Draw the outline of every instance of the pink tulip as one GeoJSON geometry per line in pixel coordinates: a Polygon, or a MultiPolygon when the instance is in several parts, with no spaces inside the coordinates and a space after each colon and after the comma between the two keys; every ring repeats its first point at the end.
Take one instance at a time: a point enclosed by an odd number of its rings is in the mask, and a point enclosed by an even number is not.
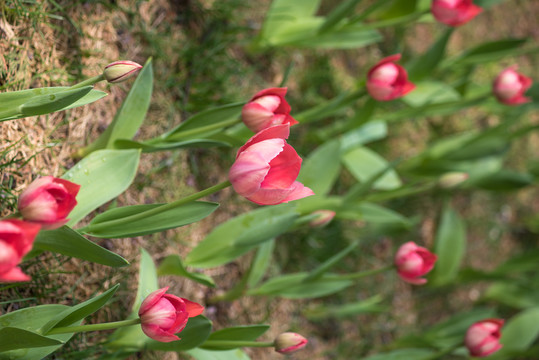
{"type": "Polygon", "coordinates": [[[508,105],[517,105],[531,101],[531,99],[524,96],[525,91],[530,88],[532,84],[532,80],[516,71],[516,65],[505,69],[495,78],[493,85],[493,93],[501,103],[508,105]]]}
{"type": "Polygon", "coordinates": [[[421,277],[432,270],[437,259],[437,256],[425,248],[417,245],[413,242],[407,242],[400,247],[395,256],[395,263],[399,276],[406,282],[417,285],[425,284],[427,280],[421,277]]]}
{"type": "Polygon", "coordinates": [[[0,220],[0,282],[8,282],[29,281],[30,277],[22,272],[18,265],[22,259],[32,248],[34,240],[40,229],[40,225],[16,219],[8,219],[4,220],[0,220]]]}
{"type": "Polygon", "coordinates": [[[482,12],[482,8],[473,4],[473,0],[434,0],[431,5],[431,11],[436,20],[447,25],[455,27],[462,25],[475,17],[482,12]]]}
{"type": "Polygon", "coordinates": [[[18,209],[24,219],[33,222],[41,224],[44,229],[54,229],[60,227],[69,221],[67,217],[77,203],[75,198],[81,186],[69,181],[50,176],[46,176],[38,179],[33,182],[21,193],[18,203],[18,209]]]}
{"type": "Polygon", "coordinates": [[[309,222],[309,225],[313,227],[322,227],[328,224],[332,221],[336,214],[336,212],[331,210],[316,210],[318,211],[314,211],[311,215],[317,215],[314,219],[309,222]]]}
{"type": "Polygon", "coordinates": [[[254,95],[252,99],[242,108],[242,119],[245,125],[252,131],[256,133],[271,126],[285,124],[294,125],[298,123],[293,117],[289,115],[291,109],[285,98],[287,88],[269,88],[261,91],[254,95]]]}
{"type": "Polygon", "coordinates": [[[485,319],[471,325],[468,329],[465,336],[465,344],[469,351],[471,356],[480,357],[485,357],[497,351],[502,348],[502,344],[499,342],[501,335],[501,329],[504,323],[504,319],[485,319]]]}
{"type": "Polygon", "coordinates": [[[286,332],[277,336],[274,342],[275,350],[282,354],[287,354],[295,352],[303,348],[308,344],[308,340],[302,336],[296,333],[290,332],[286,332]]]}
{"type": "Polygon", "coordinates": [[[300,170],[302,160],[292,146],[288,145],[285,140],[289,135],[289,124],[283,124],[267,128],[256,134],[239,149],[236,159],[229,172],[229,178],[235,191],[249,200],[261,205],[274,205],[291,201],[314,195],[313,191],[296,180],[300,170]]]}
{"type": "Polygon", "coordinates": [[[402,97],[414,89],[415,85],[408,80],[408,76],[406,70],[401,66],[395,63],[396,61],[400,60],[401,56],[399,53],[385,58],[381,60],[373,67],[369,71],[367,75],[367,81],[366,86],[369,93],[375,100],[382,101],[388,101],[402,97]]]}
{"type": "Polygon", "coordinates": [[[169,342],[181,339],[174,334],[176,334],[182,331],[188,322],[188,318],[200,315],[204,309],[201,305],[183,298],[172,295],[166,293],[169,287],[166,287],[153,292],[145,298],[141,305],[138,314],[140,318],[142,330],[148,337],[161,342],[169,342]]]}

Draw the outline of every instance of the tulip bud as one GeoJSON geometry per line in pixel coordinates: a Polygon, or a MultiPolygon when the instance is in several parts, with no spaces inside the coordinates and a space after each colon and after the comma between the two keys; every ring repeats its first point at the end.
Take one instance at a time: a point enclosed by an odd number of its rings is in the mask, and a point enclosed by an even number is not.
{"type": "Polygon", "coordinates": [[[291,201],[314,195],[313,191],[296,180],[299,174],[302,160],[293,148],[286,141],[289,135],[289,124],[271,126],[257,133],[239,149],[234,163],[229,170],[229,179],[235,191],[249,200],[260,205],[274,205],[291,201]]]}
{"type": "Polygon", "coordinates": [[[445,189],[450,189],[456,187],[468,179],[469,175],[467,173],[461,172],[449,172],[441,176],[438,182],[439,186],[445,189]]]}
{"type": "Polygon", "coordinates": [[[472,0],[434,0],[431,5],[431,11],[436,20],[447,25],[455,27],[462,25],[475,17],[482,12],[482,8],[476,5],[474,5],[472,0]]]}
{"type": "Polygon", "coordinates": [[[44,229],[54,229],[62,226],[68,221],[67,217],[77,203],[75,198],[81,186],[66,180],[50,176],[46,176],[37,179],[30,184],[21,194],[18,200],[18,209],[24,219],[33,222],[41,224],[44,229]]]}
{"type": "Polygon", "coordinates": [[[427,280],[421,277],[432,270],[437,259],[437,256],[425,248],[419,246],[413,242],[407,242],[400,247],[395,256],[395,263],[399,276],[406,282],[417,285],[425,284],[427,280]]]}
{"type": "Polygon", "coordinates": [[[502,348],[502,344],[499,342],[501,335],[501,329],[504,323],[504,319],[485,319],[471,325],[468,329],[465,336],[465,345],[468,349],[471,356],[480,357],[485,357],[497,351],[502,348]]]}
{"type": "Polygon", "coordinates": [[[330,223],[333,218],[335,217],[336,213],[335,211],[329,210],[317,210],[312,213],[312,215],[317,215],[317,217],[310,221],[309,225],[313,227],[322,227],[330,223]]]}
{"type": "Polygon", "coordinates": [[[502,71],[496,78],[493,84],[493,93],[500,102],[507,105],[517,105],[531,101],[531,99],[523,96],[527,89],[531,87],[532,83],[531,79],[521,74],[516,71],[516,66],[512,66],[502,71]]]}
{"type": "Polygon", "coordinates": [[[369,71],[367,75],[367,81],[366,86],[369,93],[375,100],[382,101],[389,101],[404,96],[415,88],[414,84],[408,81],[408,76],[406,70],[401,66],[395,63],[396,61],[400,60],[401,56],[399,53],[385,58],[381,60],[373,67],[369,71]]]}
{"type": "Polygon", "coordinates": [[[308,340],[302,336],[296,333],[290,332],[286,332],[277,336],[274,342],[275,350],[282,354],[287,354],[295,352],[303,348],[308,344],[308,340]]]}
{"type": "Polygon", "coordinates": [[[141,65],[135,62],[127,60],[120,61],[116,61],[106,66],[103,72],[104,78],[110,83],[115,83],[122,82],[126,80],[136,74],[142,67],[141,65]]]}
{"type": "Polygon", "coordinates": [[[288,88],[269,88],[261,91],[254,95],[248,103],[242,108],[242,120],[247,127],[252,131],[256,133],[271,126],[285,124],[294,125],[298,123],[290,114],[291,107],[284,98],[288,88]]]}
{"type": "Polygon", "coordinates": [[[140,318],[142,331],[149,337],[160,342],[169,342],[181,339],[174,334],[181,332],[185,327],[189,318],[199,315],[203,312],[204,308],[200,305],[183,298],[172,295],[166,293],[169,287],[166,287],[153,292],[145,298],[141,305],[138,313],[140,318]]]}
{"type": "Polygon", "coordinates": [[[22,272],[18,265],[22,259],[32,248],[34,240],[40,229],[40,225],[31,223],[16,219],[0,220],[0,282],[6,282],[29,281],[30,277],[22,272]]]}

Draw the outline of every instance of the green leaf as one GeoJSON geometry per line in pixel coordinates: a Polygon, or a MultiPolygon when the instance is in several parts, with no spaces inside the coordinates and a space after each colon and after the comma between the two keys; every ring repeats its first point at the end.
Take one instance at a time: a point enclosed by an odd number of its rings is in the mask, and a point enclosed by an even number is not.
{"type": "Polygon", "coordinates": [[[262,279],[271,263],[272,256],[275,245],[275,238],[263,243],[259,246],[255,256],[250,266],[249,270],[247,283],[248,287],[253,287],[257,285],[262,279]]]}
{"type": "Polygon", "coordinates": [[[120,238],[140,236],[158,232],[187,225],[200,220],[208,216],[219,207],[218,203],[198,201],[194,201],[153,215],[150,215],[134,221],[118,224],[114,224],[115,221],[135,215],[143,213],[162,206],[166,206],[168,204],[150,204],[129,206],[112,209],[96,216],[86,228],[80,230],[88,235],[104,238],[120,238]]]}
{"type": "MultiPolygon", "coordinates": [[[[345,166],[358,181],[365,182],[374,175],[388,167],[387,161],[370,149],[363,147],[359,147],[350,151],[342,156],[342,160],[345,166]]],[[[394,170],[388,170],[373,186],[373,188],[387,190],[395,189],[401,186],[402,184],[397,174],[394,170]]]]}
{"type": "MultiPolygon", "coordinates": [[[[221,341],[255,341],[259,337],[265,333],[270,327],[269,325],[250,325],[248,326],[240,326],[227,328],[219,330],[214,332],[208,337],[207,341],[210,342],[214,340],[221,341]]],[[[206,345],[202,344],[200,348],[208,350],[227,350],[236,348],[239,346],[213,345],[206,345]]]]}
{"type": "Polygon", "coordinates": [[[341,152],[347,152],[354,149],[361,145],[385,138],[387,135],[388,129],[386,123],[382,121],[370,121],[358,127],[343,134],[340,141],[341,145],[341,152]]]}
{"type": "Polygon", "coordinates": [[[339,23],[353,12],[356,6],[361,0],[346,0],[339,3],[326,17],[325,21],[318,30],[319,34],[329,31],[335,27],[339,23]]]}
{"type": "Polygon", "coordinates": [[[348,318],[362,314],[387,312],[390,308],[388,306],[380,305],[382,298],[379,294],[370,298],[360,301],[352,303],[335,305],[336,306],[321,306],[311,309],[307,309],[303,311],[303,315],[307,317],[309,320],[314,321],[320,320],[332,317],[333,318],[348,318]]]}
{"type": "Polygon", "coordinates": [[[14,327],[4,327],[0,329],[0,358],[2,352],[19,349],[23,349],[59,345],[63,345],[63,342],[26,330],[14,327]]]}
{"type": "Polygon", "coordinates": [[[518,283],[513,280],[515,279],[510,279],[507,281],[502,281],[496,282],[489,286],[482,296],[482,300],[487,301],[493,301],[512,308],[520,309],[524,309],[536,306],[539,302],[539,291],[536,285],[532,286],[518,283]]]}
{"type": "Polygon", "coordinates": [[[318,279],[324,275],[331,268],[338,263],[360,244],[357,240],[351,244],[347,247],[336,254],[332,256],[321,264],[308,275],[305,281],[310,281],[318,279]]]}
{"type": "Polygon", "coordinates": [[[302,272],[300,273],[288,274],[276,277],[274,277],[257,288],[248,291],[247,295],[264,295],[279,296],[291,299],[297,299],[314,298],[324,296],[335,293],[353,284],[353,281],[340,279],[337,275],[326,274],[320,278],[310,281],[306,281],[310,273],[302,272]]]}
{"type": "Polygon", "coordinates": [[[383,353],[369,356],[362,360],[412,360],[410,359],[419,360],[430,360],[435,352],[433,350],[425,349],[399,349],[387,353],[383,353]]]}
{"type": "Polygon", "coordinates": [[[40,231],[35,240],[34,245],[34,249],[49,251],[109,266],[118,267],[129,265],[129,262],[120,256],[96,244],[80,235],[79,233],[66,226],[54,230],[40,231]]]}
{"type": "Polygon", "coordinates": [[[413,221],[394,211],[377,204],[368,202],[353,203],[347,202],[338,212],[340,218],[355,220],[362,220],[382,233],[386,233],[394,231],[407,230],[413,226],[413,221]]]}
{"type": "Polygon", "coordinates": [[[157,341],[149,338],[146,345],[147,348],[152,350],[171,351],[179,352],[189,350],[201,345],[207,340],[211,332],[212,324],[206,317],[200,315],[189,319],[187,325],[183,331],[177,334],[182,340],[179,340],[166,343],[157,341]]]}
{"type": "Polygon", "coordinates": [[[162,136],[162,140],[170,142],[196,137],[205,137],[217,131],[218,132],[225,127],[239,122],[239,118],[241,114],[241,110],[245,103],[233,103],[209,109],[196,114],[180,124],[175,128],[162,136]]]}
{"type": "Polygon", "coordinates": [[[497,4],[504,2],[506,0],[475,0],[474,3],[478,6],[482,7],[483,9],[487,9],[497,4]]]}
{"type": "Polygon", "coordinates": [[[77,305],[68,308],[60,313],[40,328],[41,332],[46,334],[49,331],[57,327],[63,327],[71,325],[83,319],[98,310],[105,305],[114,294],[120,285],[118,284],[105,292],[95,297],[77,305]]]}
{"type": "Polygon", "coordinates": [[[141,254],[139,272],[139,280],[138,284],[137,293],[132,309],[133,313],[138,313],[140,306],[145,298],[151,293],[159,289],[156,267],[150,254],[145,250],[141,248],[141,254]]]}
{"type": "Polygon", "coordinates": [[[435,252],[438,258],[432,273],[432,283],[436,285],[444,285],[453,281],[456,277],[465,254],[466,242],[466,232],[465,225],[456,212],[447,206],[443,211],[435,240],[435,252]]]}
{"type": "MultiPolygon", "coordinates": [[[[408,76],[415,84],[415,82],[431,75],[437,67],[444,57],[445,52],[448,41],[453,32],[454,28],[449,28],[443,33],[429,49],[429,50],[420,56],[415,57],[407,67],[408,76]]],[[[410,95],[416,92],[417,88],[410,94],[410,95]]]]}
{"type": "Polygon", "coordinates": [[[203,241],[188,254],[185,260],[186,265],[204,268],[222,265],[232,261],[256,246],[275,237],[287,231],[293,224],[298,215],[291,204],[282,204],[258,209],[231,219],[215,228],[203,241]]]}
{"type": "Polygon", "coordinates": [[[161,263],[157,270],[157,276],[169,275],[173,275],[182,276],[204,285],[210,287],[214,287],[216,286],[212,278],[204,274],[191,272],[187,271],[182,263],[181,258],[177,255],[173,254],[166,257],[161,263]]]}
{"type": "Polygon", "coordinates": [[[195,148],[226,147],[232,146],[229,142],[209,139],[191,139],[183,141],[174,142],[162,141],[164,142],[147,143],[121,139],[114,142],[114,147],[118,149],[140,149],[144,153],[148,153],[160,151],[176,150],[186,148],[195,148]]]}
{"type": "Polygon", "coordinates": [[[326,142],[312,152],[307,159],[303,162],[300,173],[297,180],[313,190],[316,195],[326,195],[331,189],[340,172],[340,162],[335,160],[340,158],[341,150],[341,146],[338,140],[326,142]]]}
{"type": "MultiPolygon", "coordinates": [[[[21,309],[0,316],[0,329],[7,327],[15,327],[35,333],[52,318],[70,307],[63,305],[53,304],[51,305],[43,305],[21,309]]],[[[36,348],[30,348],[26,347],[16,350],[7,351],[0,354],[1,359],[40,360],[46,358],[47,355],[55,351],[71,338],[74,334],[57,334],[46,337],[55,341],[59,341],[63,344],[36,348]]],[[[3,339],[3,335],[0,340],[3,339]]]]}
{"type": "Polygon", "coordinates": [[[91,86],[86,86],[80,88],[67,90],[46,95],[42,95],[34,97],[20,106],[19,109],[21,115],[25,117],[51,113],[62,109],[69,106],[89,93],[94,88],[91,86]]]}
{"type": "Polygon", "coordinates": [[[114,118],[105,131],[97,140],[86,148],[88,152],[106,148],[110,149],[114,147],[115,141],[119,139],[132,139],[142,124],[150,104],[153,84],[153,74],[151,58],[149,58],[144,66],[139,73],[121,107],[116,114],[114,118]]]}
{"type": "Polygon", "coordinates": [[[413,107],[421,107],[429,104],[444,103],[460,100],[460,94],[452,87],[444,83],[435,81],[426,81],[422,82],[417,82],[414,90],[402,99],[402,101],[413,107]]]}
{"type": "Polygon", "coordinates": [[[502,191],[515,191],[532,184],[534,179],[530,174],[515,172],[507,169],[503,169],[495,173],[486,175],[486,176],[472,180],[471,178],[468,184],[478,187],[482,189],[499,192],[502,191]]]}
{"type": "Polygon", "coordinates": [[[250,360],[250,357],[241,350],[237,349],[224,351],[213,351],[205,350],[200,348],[196,348],[187,351],[187,355],[188,354],[197,360],[250,360]]]}
{"type": "Polygon", "coordinates": [[[379,17],[383,19],[390,19],[403,17],[412,14],[416,11],[417,5],[417,0],[410,0],[406,1],[393,1],[388,8],[381,13],[379,17]]]}
{"type": "Polygon", "coordinates": [[[269,38],[287,24],[297,21],[297,19],[308,18],[314,16],[320,5],[321,0],[299,0],[295,1],[281,0],[274,0],[266,14],[266,18],[261,29],[260,36],[263,41],[268,41],[269,38]]]}
{"type": "Polygon", "coordinates": [[[295,119],[302,124],[321,120],[341,112],[355,102],[362,96],[364,95],[364,91],[356,91],[348,93],[349,92],[343,92],[331,99],[294,115],[295,119]]]}
{"type": "Polygon", "coordinates": [[[72,227],[85,216],[98,207],[115,198],[129,187],[135,176],[138,165],[140,154],[138,150],[100,150],[92,153],[83,159],[76,165],[64,174],[62,178],[81,185],[80,191],[77,196],[77,206],[73,209],[69,215],[70,220],[67,225],[72,227]]]}
{"type": "Polygon", "coordinates": [[[517,39],[509,38],[511,39],[506,39],[489,42],[486,42],[475,47],[465,51],[461,54],[449,59],[445,60],[441,67],[446,68],[463,65],[484,64],[488,62],[499,60],[506,56],[514,56],[515,50],[526,42],[528,39],[517,39]]]}

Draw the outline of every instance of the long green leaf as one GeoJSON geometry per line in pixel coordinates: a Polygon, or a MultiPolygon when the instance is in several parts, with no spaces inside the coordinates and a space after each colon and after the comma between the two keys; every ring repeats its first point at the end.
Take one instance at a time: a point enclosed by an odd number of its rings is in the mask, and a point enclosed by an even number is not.
{"type": "Polygon", "coordinates": [[[2,356],[2,352],[18,349],[24,349],[42,347],[59,345],[63,345],[63,342],[26,330],[14,327],[4,327],[0,329],[0,359],[2,356]]]}
{"type": "Polygon", "coordinates": [[[339,3],[326,17],[325,21],[318,30],[319,34],[330,31],[339,23],[343,20],[353,12],[356,6],[361,0],[346,0],[339,3]]]}
{"type": "Polygon", "coordinates": [[[49,251],[109,266],[118,267],[129,265],[129,262],[120,256],[96,244],[80,235],[79,233],[66,226],[53,230],[41,231],[36,238],[34,244],[34,249],[49,251]]]}
{"type": "MultiPolygon", "coordinates": [[[[368,181],[371,177],[388,168],[389,165],[385,159],[373,151],[365,147],[359,147],[350,151],[342,156],[342,160],[345,166],[357,180],[364,182],[368,181]]],[[[395,170],[390,169],[378,180],[374,183],[373,188],[377,189],[390,190],[400,187],[402,184],[395,170]]]]}
{"type": "Polygon", "coordinates": [[[227,350],[237,348],[238,346],[215,345],[211,345],[211,341],[215,340],[218,341],[255,341],[259,337],[265,333],[270,327],[269,325],[251,325],[247,326],[239,326],[222,329],[214,332],[207,339],[208,343],[203,343],[200,348],[208,350],[227,350]]]}
{"type": "Polygon", "coordinates": [[[223,351],[216,351],[206,350],[199,348],[195,348],[185,352],[197,360],[250,360],[251,358],[240,349],[236,349],[223,351]]]}
{"type": "Polygon", "coordinates": [[[138,165],[140,154],[138,150],[101,150],[92,153],[83,159],[61,177],[82,186],[77,196],[77,205],[71,212],[69,216],[70,220],[67,225],[72,227],[85,216],[98,207],[115,198],[129,187],[135,176],[138,165]]]}
{"type": "Polygon", "coordinates": [[[309,155],[309,157],[303,162],[300,173],[297,180],[301,182],[306,186],[310,188],[318,195],[326,195],[331,189],[340,172],[340,162],[335,160],[341,156],[341,148],[340,141],[334,140],[323,144],[309,155]]]}
{"type": "Polygon", "coordinates": [[[206,317],[201,315],[189,319],[186,327],[181,333],[177,334],[182,340],[179,340],[165,343],[150,339],[148,340],[146,345],[148,349],[164,351],[172,351],[179,352],[189,350],[201,345],[207,340],[211,332],[212,324],[206,317]]]}
{"type": "Polygon", "coordinates": [[[271,263],[272,256],[275,245],[275,240],[273,239],[264,243],[259,246],[255,256],[250,266],[247,282],[247,287],[253,287],[257,285],[262,279],[271,263]]]}
{"type": "Polygon", "coordinates": [[[454,31],[453,27],[446,30],[426,52],[420,56],[415,57],[407,67],[408,73],[410,80],[414,81],[420,80],[432,74],[444,57],[446,47],[450,37],[454,31]]]}
{"type": "Polygon", "coordinates": [[[20,106],[19,109],[20,113],[24,116],[32,116],[46,114],[60,110],[72,104],[86,95],[94,88],[91,86],[87,86],[79,88],[70,89],[52,94],[38,96],[31,99],[20,106]]]}
{"type": "Polygon", "coordinates": [[[192,280],[209,287],[214,287],[216,286],[212,278],[206,275],[201,273],[189,272],[183,264],[181,258],[177,255],[173,254],[166,257],[161,263],[157,270],[157,276],[170,275],[176,275],[185,277],[192,280]]]}
{"type": "Polygon", "coordinates": [[[205,202],[201,201],[194,201],[178,207],[164,211],[154,215],[150,215],[135,221],[117,225],[112,222],[134,215],[143,213],[167,204],[153,204],[129,206],[111,209],[95,217],[90,224],[80,231],[92,236],[106,238],[120,238],[140,236],[163,231],[169,229],[180,227],[200,220],[208,216],[219,207],[218,203],[205,202]],[[93,228],[99,226],[96,230],[93,228]]]}

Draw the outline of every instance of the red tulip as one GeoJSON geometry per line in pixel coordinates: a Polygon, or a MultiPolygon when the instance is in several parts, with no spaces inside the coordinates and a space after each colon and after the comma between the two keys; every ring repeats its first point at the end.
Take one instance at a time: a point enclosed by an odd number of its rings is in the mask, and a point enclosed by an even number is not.
{"type": "Polygon", "coordinates": [[[0,220],[0,282],[30,281],[30,277],[23,273],[17,265],[21,262],[22,258],[31,250],[34,240],[40,229],[40,225],[15,219],[0,220]]]}
{"type": "Polygon", "coordinates": [[[46,176],[38,179],[33,182],[21,193],[18,203],[18,209],[24,219],[41,224],[44,229],[54,229],[62,226],[68,221],[67,217],[77,203],[75,198],[81,186],[68,181],[50,176],[46,176]]]}
{"type": "Polygon", "coordinates": [[[229,178],[235,191],[249,200],[261,205],[273,205],[283,203],[313,195],[313,191],[296,180],[300,170],[302,160],[292,146],[288,145],[285,140],[289,135],[289,124],[284,124],[267,128],[254,135],[247,143],[240,148],[237,154],[236,159],[229,172],[229,178]]]}
{"type": "Polygon", "coordinates": [[[142,330],[148,337],[161,342],[169,342],[181,339],[174,334],[181,332],[185,327],[188,321],[188,318],[200,315],[204,309],[201,305],[183,298],[172,295],[166,293],[169,287],[166,287],[153,292],[145,298],[141,305],[138,314],[140,318],[142,330]]]}
{"type": "Polygon", "coordinates": [[[485,357],[499,350],[502,346],[499,341],[501,336],[501,329],[504,323],[504,319],[486,319],[475,323],[468,328],[465,337],[465,344],[472,356],[479,357],[485,357]]]}
{"type": "Polygon", "coordinates": [[[295,352],[303,348],[308,344],[308,340],[302,336],[296,333],[290,332],[286,332],[278,335],[274,342],[275,350],[282,354],[287,354],[295,352]]]}
{"type": "Polygon", "coordinates": [[[473,4],[473,0],[434,0],[431,5],[431,11],[436,20],[447,25],[455,27],[462,25],[475,17],[482,12],[482,8],[473,4]]]}
{"type": "Polygon", "coordinates": [[[294,125],[298,123],[290,114],[291,107],[284,98],[288,88],[269,88],[261,91],[254,95],[252,99],[242,108],[242,119],[245,125],[252,131],[256,133],[271,126],[285,124],[294,125]]]}
{"type": "Polygon", "coordinates": [[[531,101],[531,99],[523,96],[527,89],[531,87],[532,83],[531,79],[521,74],[516,71],[516,65],[505,69],[495,78],[493,85],[493,93],[501,103],[508,105],[517,105],[531,101]]]}
{"type": "Polygon", "coordinates": [[[400,247],[395,256],[395,264],[397,268],[399,277],[406,282],[417,285],[425,284],[427,280],[421,277],[432,270],[437,259],[437,256],[425,248],[419,246],[413,242],[407,242],[400,247]]]}
{"type": "Polygon", "coordinates": [[[400,60],[401,56],[399,53],[385,58],[381,60],[373,67],[369,71],[367,75],[367,81],[366,86],[369,93],[375,100],[382,101],[388,101],[402,97],[414,89],[415,85],[408,80],[408,76],[406,70],[401,66],[395,63],[396,61],[400,60]]]}

